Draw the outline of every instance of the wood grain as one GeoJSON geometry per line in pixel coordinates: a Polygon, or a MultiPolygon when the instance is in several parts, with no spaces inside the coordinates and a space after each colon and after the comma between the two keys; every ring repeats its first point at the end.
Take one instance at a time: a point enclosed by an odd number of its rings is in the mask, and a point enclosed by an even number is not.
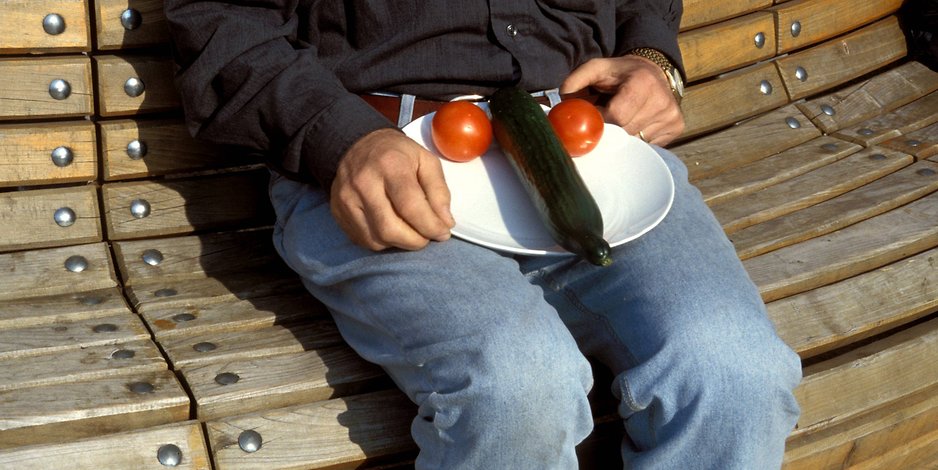
{"type": "Polygon", "coordinates": [[[74,442],[61,442],[0,451],[0,467],[28,470],[42,470],[63,468],[87,470],[97,470],[103,468],[153,470],[165,469],[156,458],[159,448],[170,443],[181,450],[183,458],[181,463],[173,468],[183,470],[211,470],[209,455],[199,422],[186,421],[156,427],[100,436],[74,442]]]}
{"type": "Polygon", "coordinates": [[[682,56],[687,80],[694,81],[758,62],[775,56],[775,31],[773,14],[767,12],[757,12],[738,18],[697,29],[679,35],[678,41],[682,56]],[[756,44],[755,38],[757,34],[762,34],[764,38],[761,47],[756,44]]]}
{"type": "Polygon", "coordinates": [[[884,147],[894,149],[912,155],[917,159],[925,159],[938,154],[938,122],[910,132],[898,137],[882,142],[880,145],[884,147]]]}
{"type": "Polygon", "coordinates": [[[353,351],[345,346],[333,348],[267,357],[198,365],[182,368],[181,372],[190,389],[195,401],[197,416],[202,420],[211,420],[256,411],[306,403],[359,393],[372,389],[386,380],[384,372],[376,366],[363,360],[353,351]],[[216,382],[216,376],[225,373],[236,374],[239,378],[235,384],[223,385],[216,382]]]}
{"type": "Polygon", "coordinates": [[[919,162],[850,192],[793,213],[739,230],[730,237],[741,259],[747,259],[786,246],[826,234],[893,209],[938,190],[938,167],[929,162],[919,162]]]}
{"type": "Polygon", "coordinates": [[[938,225],[933,222],[938,219],[938,192],[932,194],[900,208],[853,225],[827,235],[783,248],[744,261],[744,265],[767,302],[825,285],[880,267],[913,254],[938,246],[938,225]]]}
{"type": "Polygon", "coordinates": [[[168,43],[170,39],[168,25],[163,10],[163,0],[96,0],[94,6],[95,26],[97,37],[97,48],[103,50],[123,49],[128,48],[159,45],[168,43]],[[135,10],[139,13],[141,21],[137,28],[127,29],[121,23],[121,15],[128,8],[135,10]]]}
{"type": "Polygon", "coordinates": [[[73,56],[67,57],[0,59],[0,121],[11,119],[67,117],[92,115],[94,111],[93,102],[91,63],[87,57],[73,56]],[[65,80],[70,85],[71,91],[69,96],[61,100],[54,99],[49,92],[50,83],[58,79],[65,80]]]}
{"type": "Polygon", "coordinates": [[[210,421],[206,425],[209,440],[218,470],[261,470],[358,468],[366,459],[379,460],[410,453],[416,450],[409,432],[410,424],[416,414],[416,407],[399,391],[387,391],[331,400],[210,421]],[[247,428],[261,434],[264,444],[258,452],[247,454],[238,447],[238,437],[247,428]]]}
{"type": "Polygon", "coordinates": [[[36,248],[41,248],[102,241],[97,192],[94,186],[76,187],[0,193],[0,252],[36,248]],[[73,224],[64,227],[56,223],[54,216],[59,209],[71,209],[74,215],[73,224]]]}
{"type": "Polygon", "coordinates": [[[47,184],[53,183],[88,182],[96,180],[97,170],[96,132],[92,123],[84,121],[73,122],[18,124],[0,124],[0,187],[47,184]],[[53,163],[52,152],[59,147],[66,147],[71,151],[72,159],[70,164],[60,167],[53,163]]]}
{"type": "Polygon", "coordinates": [[[707,179],[698,180],[694,183],[703,195],[706,202],[711,205],[721,203],[731,199],[750,194],[762,189],[775,185],[841,159],[860,150],[861,146],[827,136],[823,136],[780,153],[707,179]]]}
{"type": "Polygon", "coordinates": [[[905,56],[907,52],[905,38],[896,17],[889,17],[855,32],[840,37],[806,50],[782,57],[775,61],[779,69],[779,73],[792,100],[797,100],[833,88],[893,62],[905,56]]]}
{"type": "Polygon", "coordinates": [[[0,54],[50,52],[68,52],[89,51],[91,47],[88,8],[88,0],[4,0],[0,5],[0,54]],[[52,13],[60,15],[66,26],[61,33],[53,35],[45,32],[43,22],[46,15],[52,13]]]}
{"type": "Polygon", "coordinates": [[[0,360],[8,360],[23,357],[78,350],[98,346],[110,346],[123,342],[144,340],[149,339],[150,335],[140,318],[136,315],[128,314],[121,314],[108,317],[66,321],[53,324],[12,329],[0,331],[0,360]]]}
{"type": "Polygon", "coordinates": [[[798,0],[770,9],[776,14],[778,29],[778,51],[783,54],[842,34],[895,12],[903,4],[902,0],[883,0],[872,2],[858,2],[854,0],[798,0]],[[792,26],[796,21],[800,26],[797,35],[793,34],[792,26]]]}
{"type": "Polygon", "coordinates": [[[15,300],[5,300],[0,303],[0,329],[5,329],[44,325],[58,322],[85,319],[100,318],[118,314],[131,313],[119,288],[113,287],[94,291],[15,300]]]}
{"type": "Polygon", "coordinates": [[[866,120],[909,103],[938,89],[938,72],[934,72],[918,62],[909,62],[893,68],[861,83],[847,87],[824,96],[806,101],[797,105],[814,123],[826,133],[833,133],[841,129],[866,120]]]}
{"type": "Polygon", "coordinates": [[[99,111],[102,116],[122,116],[178,109],[181,105],[172,81],[174,75],[172,58],[157,56],[129,56],[99,55],[94,58],[98,77],[96,84],[99,98],[99,111]],[[128,95],[124,89],[125,82],[133,77],[145,83],[145,91],[137,97],[128,95]]]}
{"type": "Polygon", "coordinates": [[[874,145],[887,140],[892,139],[938,122],[938,90],[888,113],[882,114],[850,127],[838,131],[834,136],[866,146],[874,145]]]}
{"type": "Polygon", "coordinates": [[[910,156],[877,148],[872,148],[855,154],[764,189],[750,197],[734,199],[712,205],[710,207],[728,235],[743,228],[802,209],[839,195],[869,183],[911,164],[914,159],[910,156]]]}
{"type": "Polygon", "coordinates": [[[710,178],[734,168],[740,167],[789,149],[820,136],[820,132],[793,106],[787,106],[744,122],[730,128],[679,146],[671,150],[687,165],[690,181],[695,181],[710,178]],[[789,119],[796,119],[800,127],[792,128],[788,123],[789,119]],[[732,153],[725,150],[732,147],[732,153]]]}
{"type": "Polygon", "coordinates": [[[772,0],[723,0],[716,2],[709,0],[683,0],[683,13],[680,26],[682,31],[728,19],[761,9],[771,5],[772,0]]]}
{"type": "Polygon", "coordinates": [[[116,286],[117,284],[107,247],[101,243],[5,254],[0,254],[0,272],[11,273],[16,272],[15,276],[0,276],[0,301],[22,298],[40,297],[97,290],[116,286]],[[65,267],[66,260],[73,256],[83,256],[87,262],[87,268],[80,272],[70,272],[65,267]]]}
{"type": "Polygon", "coordinates": [[[267,193],[269,173],[265,170],[191,179],[118,183],[103,185],[103,194],[107,231],[110,238],[115,240],[189,233],[208,229],[242,228],[268,225],[274,221],[267,193]],[[151,208],[149,216],[137,219],[129,210],[134,200],[146,200],[151,208]]]}
{"type": "Polygon", "coordinates": [[[285,295],[306,292],[298,277],[291,272],[278,271],[280,272],[261,272],[233,273],[219,277],[175,281],[169,280],[157,280],[142,282],[127,288],[126,293],[130,302],[140,312],[158,309],[212,304],[237,300],[254,299],[276,295],[285,295]]]}

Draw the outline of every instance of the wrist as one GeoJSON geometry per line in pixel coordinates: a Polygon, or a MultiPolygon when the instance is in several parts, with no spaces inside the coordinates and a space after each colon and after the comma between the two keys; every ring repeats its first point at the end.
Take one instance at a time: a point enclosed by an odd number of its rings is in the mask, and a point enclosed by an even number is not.
{"type": "Polygon", "coordinates": [[[629,55],[643,58],[655,64],[662,72],[669,86],[674,97],[679,105],[684,97],[684,83],[679,69],[662,53],[656,49],[648,48],[637,48],[625,52],[629,55]]]}

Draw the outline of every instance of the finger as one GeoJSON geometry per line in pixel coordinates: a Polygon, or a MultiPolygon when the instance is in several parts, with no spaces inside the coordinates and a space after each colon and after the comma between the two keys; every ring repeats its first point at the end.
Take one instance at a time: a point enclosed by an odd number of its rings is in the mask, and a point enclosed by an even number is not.
{"type": "Polygon", "coordinates": [[[414,232],[418,234],[423,238],[441,241],[449,238],[449,227],[432,208],[427,196],[416,175],[411,175],[411,177],[388,180],[386,190],[388,198],[395,212],[404,223],[414,232]]]}
{"type": "Polygon", "coordinates": [[[359,202],[350,202],[336,191],[334,185],[333,193],[330,203],[330,209],[334,219],[339,227],[346,235],[352,243],[374,251],[380,251],[389,247],[374,238],[363,210],[359,202]]]}
{"type": "Polygon", "coordinates": [[[607,105],[603,110],[604,118],[607,122],[618,124],[630,134],[635,135],[648,124],[649,118],[642,118],[642,112],[646,104],[647,97],[644,93],[640,93],[629,91],[623,91],[613,96],[607,105]]]}
{"type": "Polygon", "coordinates": [[[611,70],[608,61],[600,59],[592,59],[574,69],[561,85],[559,91],[562,94],[567,94],[579,91],[589,86],[595,87],[601,91],[610,91],[605,89],[610,79],[611,70]]]}
{"type": "Polygon", "coordinates": [[[431,208],[449,229],[456,225],[450,209],[451,201],[451,194],[445,181],[445,177],[439,159],[428,153],[422,155],[417,174],[419,183],[423,189],[431,208]]]}
{"type": "Polygon", "coordinates": [[[379,191],[375,191],[364,198],[362,208],[373,244],[399,248],[407,250],[416,250],[425,246],[430,240],[416,231],[411,225],[399,216],[386,192],[387,188],[382,187],[379,191]]]}

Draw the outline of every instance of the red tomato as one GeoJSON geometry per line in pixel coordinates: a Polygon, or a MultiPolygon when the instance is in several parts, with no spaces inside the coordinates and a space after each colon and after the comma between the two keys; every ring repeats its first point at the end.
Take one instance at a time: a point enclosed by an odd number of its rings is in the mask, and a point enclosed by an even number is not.
{"type": "Polygon", "coordinates": [[[444,104],[437,110],[431,121],[431,135],[433,142],[440,154],[452,161],[461,162],[469,161],[485,153],[491,143],[493,134],[491,124],[486,114],[482,109],[470,102],[464,101],[455,101],[444,104]]]}
{"type": "Polygon", "coordinates": [[[569,99],[561,102],[551,109],[548,115],[548,119],[568,153],[573,157],[582,156],[595,148],[598,144],[604,129],[604,120],[598,109],[588,101],[581,99],[569,99]]]}

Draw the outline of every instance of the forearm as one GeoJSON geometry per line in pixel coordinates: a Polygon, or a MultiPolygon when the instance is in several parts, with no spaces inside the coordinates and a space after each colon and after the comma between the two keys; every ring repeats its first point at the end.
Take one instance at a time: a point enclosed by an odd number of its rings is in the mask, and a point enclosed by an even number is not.
{"type": "Polygon", "coordinates": [[[298,22],[295,10],[295,1],[281,0],[255,1],[250,6],[234,5],[228,2],[185,0],[166,0],[165,7],[172,34],[177,65],[176,84],[182,98],[190,131],[199,138],[216,143],[234,145],[264,154],[281,169],[315,179],[324,186],[330,185],[339,159],[355,141],[374,130],[394,126],[355,95],[348,92],[337,78],[318,61],[315,49],[297,47],[288,39],[295,36],[298,22]]]}

